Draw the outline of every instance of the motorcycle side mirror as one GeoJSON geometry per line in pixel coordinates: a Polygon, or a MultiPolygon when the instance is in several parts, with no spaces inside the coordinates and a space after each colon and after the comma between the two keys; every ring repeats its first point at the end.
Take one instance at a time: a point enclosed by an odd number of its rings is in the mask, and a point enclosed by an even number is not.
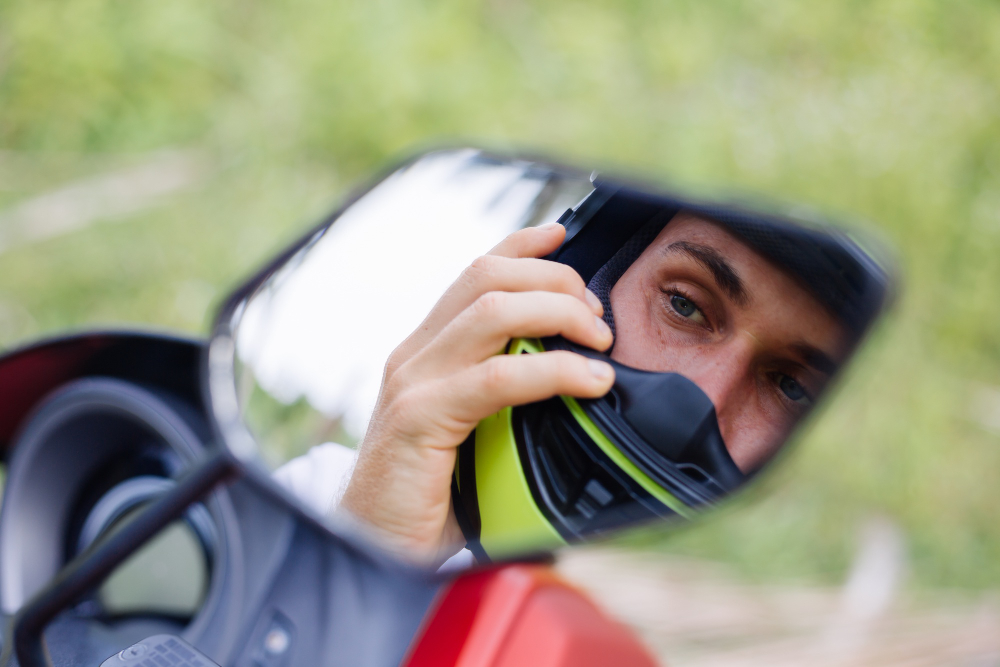
{"type": "MultiPolygon", "coordinates": [[[[773,463],[820,402],[890,301],[895,280],[890,264],[871,243],[826,222],[807,221],[758,207],[687,197],[538,161],[465,149],[426,153],[394,169],[278,256],[227,300],[216,321],[210,345],[207,380],[213,412],[226,446],[239,459],[275,468],[325,442],[356,449],[363,439],[379,395],[389,354],[419,325],[445,291],[476,258],[519,229],[557,221],[566,227],[565,242],[546,259],[571,266],[600,300],[615,343],[604,355],[562,338],[516,339],[499,352],[531,355],[563,349],[608,361],[616,370],[616,384],[603,399],[577,399],[567,396],[505,409],[481,422],[457,449],[451,496],[463,543],[482,560],[516,558],[643,524],[690,519],[731,496],[773,463]]],[[[318,493],[328,503],[336,489],[318,493]]]]}

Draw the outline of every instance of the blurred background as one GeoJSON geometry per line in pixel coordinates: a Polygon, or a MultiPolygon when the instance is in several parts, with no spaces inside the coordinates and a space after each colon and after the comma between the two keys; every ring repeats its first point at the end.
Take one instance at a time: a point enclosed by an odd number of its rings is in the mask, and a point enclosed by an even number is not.
{"type": "MultiPolygon", "coordinates": [[[[849,371],[831,405],[816,418],[792,456],[743,503],[681,533],[638,535],[569,568],[586,581],[596,582],[625,561],[601,561],[609,552],[681,572],[739,591],[829,591],[831,608],[850,608],[852,581],[875,581],[871,615],[950,609],[1000,634],[995,590],[1000,590],[1000,149],[1000,6],[996,2],[723,0],[711,3],[675,0],[361,2],[138,0],[9,0],[0,5],[0,343],[7,349],[35,336],[82,326],[135,325],[205,334],[217,302],[263,260],[316,221],[388,163],[426,147],[467,143],[503,150],[526,150],[619,174],[637,174],[672,185],[755,193],[808,206],[873,229],[896,248],[906,283],[896,308],[849,371]]],[[[682,611],[691,596],[670,598],[682,611]]]]}

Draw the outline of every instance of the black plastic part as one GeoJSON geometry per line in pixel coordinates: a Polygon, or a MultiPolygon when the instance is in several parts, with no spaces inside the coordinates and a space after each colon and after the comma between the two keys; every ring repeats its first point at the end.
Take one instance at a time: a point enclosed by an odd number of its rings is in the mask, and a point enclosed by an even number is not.
{"type": "Polygon", "coordinates": [[[545,349],[564,349],[609,363],[615,368],[616,380],[611,391],[600,399],[582,399],[578,401],[583,410],[622,452],[646,474],[687,505],[694,507],[711,503],[745,483],[747,479],[732,459],[721,436],[712,402],[695,383],[678,374],[643,371],[623,365],[598,352],[577,345],[560,337],[543,339],[545,349]]]}
{"type": "MultiPolygon", "coordinates": [[[[176,476],[202,458],[211,435],[198,381],[203,342],[171,335],[136,331],[92,331],[46,340],[13,351],[0,358],[0,438],[6,463],[4,495],[0,511],[0,566],[6,581],[16,580],[19,586],[3,586],[4,622],[8,627],[14,613],[47,584],[78,550],[73,548],[82,516],[75,516],[72,509],[92,505],[110,479],[142,473],[176,476]],[[33,448],[37,475],[25,473],[17,459],[33,448]],[[156,455],[147,461],[131,460],[139,450],[156,455]],[[10,444],[18,443],[12,459],[10,444]],[[25,530],[8,532],[18,524],[25,530]]],[[[234,648],[240,617],[226,610],[242,608],[242,602],[256,587],[244,574],[267,560],[275,545],[270,516],[263,519],[260,504],[240,484],[213,493],[204,503],[207,532],[219,538],[208,543],[212,565],[207,595],[193,619],[157,613],[109,617],[88,598],[53,621],[46,635],[54,662],[60,665],[96,665],[110,652],[147,636],[164,632],[179,633],[206,653],[223,660],[234,648]]],[[[10,647],[10,627],[5,628],[6,648],[10,647]]]]}
{"type": "Polygon", "coordinates": [[[475,430],[473,430],[465,441],[459,446],[456,463],[456,473],[452,475],[451,485],[452,503],[457,522],[466,541],[466,546],[473,554],[479,564],[488,564],[493,562],[481,544],[481,518],[478,505],[475,463],[475,430]]]}
{"type": "Polygon", "coordinates": [[[20,606],[78,552],[80,532],[98,500],[119,483],[143,475],[166,482],[201,456],[209,433],[203,416],[192,406],[163,390],[107,377],[90,377],[72,380],[47,396],[25,421],[6,464],[7,482],[0,514],[0,574],[8,583],[0,593],[4,609],[10,613],[20,606]]]}
{"type": "Polygon", "coordinates": [[[188,506],[204,497],[219,484],[236,473],[234,462],[224,453],[215,453],[180,479],[174,490],[155,501],[120,528],[106,537],[62,569],[53,580],[18,611],[11,624],[11,636],[5,640],[0,664],[8,664],[11,652],[16,653],[20,667],[50,667],[52,663],[43,638],[45,627],[60,613],[102,582],[120,564],[159,531],[182,515],[188,506]]]}
{"type": "MultiPolygon", "coordinates": [[[[638,370],[615,363],[616,380],[612,405],[607,401],[587,401],[583,407],[605,422],[612,422],[614,413],[620,415],[641,439],[630,450],[643,451],[642,444],[649,444],[655,456],[647,456],[646,466],[656,470],[657,455],[686,471],[691,471],[716,493],[720,495],[738,488],[746,479],[732,459],[721,436],[712,402],[692,381],[676,373],[654,373],[638,370]]],[[[633,438],[623,432],[618,438],[633,445],[633,438]]]]}
{"type": "MultiPolygon", "coordinates": [[[[211,449],[190,452],[180,463],[190,472],[183,482],[81,555],[23,603],[15,616],[5,617],[3,667],[45,664],[46,652],[56,666],[91,667],[142,638],[174,631],[219,664],[249,666],[266,653],[243,654],[253,642],[259,649],[273,622],[294,622],[290,649],[283,659],[283,667],[348,664],[373,667],[399,663],[444,579],[392,560],[342,526],[334,529],[309,513],[263,471],[229,459],[236,480],[211,492],[212,483],[191,494],[192,479],[215,476],[211,468],[228,456],[211,449]],[[83,614],[75,605],[146,540],[181,515],[192,499],[205,497],[221,536],[214,562],[209,596],[189,626],[146,617],[116,619],[110,624],[83,614]],[[327,564],[311,572],[326,579],[288,578],[307,562],[327,564]],[[325,612],[311,621],[299,615],[294,606],[325,612]],[[164,501],[173,507],[168,514],[150,515],[162,510],[164,501]],[[335,629],[318,625],[335,621],[335,629]]],[[[199,416],[207,414],[197,380],[203,347],[199,342],[152,334],[93,332],[40,343],[0,357],[0,425],[0,443],[7,446],[17,430],[21,432],[47,394],[81,378],[106,387],[122,379],[120,396],[156,394],[165,400],[173,395],[199,416]]],[[[65,490],[73,498],[83,498],[76,487],[65,490]]],[[[182,405],[169,405],[177,415],[182,405]]],[[[14,482],[8,474],[6,493],[14,482]]]]}
{"type": "Polygon", "coordinates": [[[261,665],[278,664],[300,667],[345,667],[395,665],[400,664],[427,611],[441,587],[441,580],[370,558],[331,537],[328,532],[300,521],[295,523],[282,558],[269,581],[265,596],[254,608],[254,621],[241,643],[242,649],[231,662],[236,665],[261,665]],[[278,623],[288,633],[290,644],[280,661],[267,661],[267,635],[278,623]]]}
{"type": "Polygon", "coordinates": [[[149,637],[113,655],[102,663],[100,667],[160,667],[165,663],[173,667],[220,667],[217,663],[177,636],[161,634],[149,637]]]}
{"type": "Polygon", "coordinates": [[[0,460],[6,461],[9,445],[24,419],[44,396],[56,388],[78,378],[96,376],[110,377],[159,388],[193,405],[201,405],[199,366],[204,342],[175,336],[131,331],[96,331],[74,334],[43,341],[7,353],[0,361],[0,460]]]}
{"type": "MultiPolygon", "coordinates": [[[[6,468],[6,482],[0,516],[0,573],[5,583],[0,592],[6,614],[13,614],[45,587],[67,562],[80,553],[80,532],[96,503],[117,482],[148,474],[172,488],[171,479],[203,458],[209,434],[203,411],[198,406],[156,386],[142,385],[107,377],[86,377],[72,380],[44,397],[23,421],[6,468]]],[[[184,515],[196,521],[198,538],[203,540],[209,582],[203,598],[191,614],[159,611],[153,598],[149,610],[110,615],[91,591],[61,618],[50,634],[51,653],[57,664],[97,664],[106,653],[154,633],[179,633],[207,653],[224,657],[235,642],[236,616],[219,611],[238,607],[250,585],[243,578],[245,558],[254,559],[257,536],[254,512],[237,517],[230,489],[218,489],[205,501],[189,508],[184,515]]],[[[159,347],[168,358],[177,340],[166,337],[143,340],[151,354],[159,347]]],[[[190,368],[177,368],[178,375],[192,374],[190,368]]],[[[0,374],[8,361],[0,359],[0,374]]]]}
{"type": "Polygon", "coordinates": [[[549,255],[547,259],[570,265],[579,273],[585,283],[589,283],[594,274],[652,217],[663,211],[663,203],[643,198],[625,196],[618,185],[600,184],[580,205],[573,216],[564,221],[567,231],[566,239],[557,251],[549,255]]]}
{"type": "Polygon", "coordinates": [[[515,408],[512,414],[512,423],[519,454],[534,501],[547,519],[566,541],[576,541],[610,531],[660,518],[675,516],[674,512],[653,497],[615,464],[583,430],[560,398],[556,397],[546,401],[515,408]]]}
{"type": "Polygon", "coordinates": [[[574,210],[572,208],[568,208],[562,213],[556,221],[557,223],[562,224],[566,222],[574,214],[574,210]]]}
{"type": "MultiPolygon", "coordinates": [[[[447,578],[395,561],[373,547],[360,536],[340,525],[334,531],[302,511],[279,486],[253,469],[237,464],[237,474],[243,475],[226,489],[234,500],[241,523],[246,571],[238,573],[243,589],[242,602],[216,611],[238,627],[234,652],[221,655],[197,642],[190,643],[220,664],[242,667],[379,667],[400,664],[447,578]],[[288,646],[278,652],[268,636],[277,626],[287,634],[288,646]]],[[[109,654],[159,631],[153,628],[123,643],[120,638],[65,612],[47,627],[46,641],[58,666],[79,667],[98,664],[109,654]]],[[[20,663],[5,654],[4,667],[45,664],[29,659],[20,663]]]]}
{"type": "MultiPolygon", "coordinates": [[[[744,483],[747,478],[734,463],[721,436],[711,400],[693,382],[677,374],[640,371],[612,361],[600,353],[576,345],[560,337],[543,339],[545,349],[566,349],[613,364],[617,379],[611,392],[600,399],[578,401],[586,414],[621,452],[656,483],[692,509],[710,504],[744,483]]],[[[536,505],[565,540],[574,541],[675,514],[614,463],[585,432],[560,397],[512,409],[512,426],[526,480],[536,505]]],[[[458,448],[457,475],[452,477],[452,497],[456,518],[471,550],[481,562],[490,562],[480,543],[481,525],[476,492],[475,432],[458,448]]]]}

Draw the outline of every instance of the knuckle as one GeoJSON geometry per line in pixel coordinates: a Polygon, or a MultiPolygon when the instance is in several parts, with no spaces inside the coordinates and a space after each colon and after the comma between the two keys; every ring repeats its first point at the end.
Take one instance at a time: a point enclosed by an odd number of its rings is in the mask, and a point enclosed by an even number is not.
{"type": "Polygon", "coordinates": [[[384,369],[384,378],[390,378],[394,376],[405,362],[407,355],[403,345],[399,345],[388,357],[384,369]]]}
{"type": "Polygon", "coordinates": [[[494,357],[489,359],[482,364],[483,383],[487,391],[495,390],[506,386],[511,382],[513,378],[510,367],[507,363],[503,363],[507,360],[502,357],[494,357]]]}
{"type": "Polygon", "coordinates": [[[413,359],[405,359],[399,362],[390,373],[387,366],[386,373],[383,378],[383,394],[392,400],[396,400],[400,396],[405,394],[418,384],[426,380],[413,359]]]}
{"type": "Polygon", "coordinates": [[[471,284],[476,285],[491,282],[495,274],[497,267],[497,260],[496,256],[484,255],[474,259],[466,270],[466,278],[471,284]]]}
{"type": "Polygon", "coordinates": [[[406,430],[418,421],[423,409],[423,403],[427,400],[423,393],[410,388],[398,393],[392,401],[390,409],[390,419],[395,427],[406,430]]]}
{"type": "Polygon", "coordinates": [[[383,394],[393,400],[404,392],[408,385],[408,380],[406,376],[404,365],[400,365],[391,375],[387,372],[383,382],[383,394]]]}
{"type": "Polygon", "coordinates": [[[474,292],[480,292],[492,282],[494,269],[488,256],[481,256],[474,259],[463,271],[454,285],[461,286],[474,292]]]}
{"type": "Polygon", "coordinates": [[[502,309],[503,305],[506,300],[504,293],[496,291],[491,291],[483,294],[477,298],[472,307],[475,315],[491,319],[497,317],[502,309]]]}

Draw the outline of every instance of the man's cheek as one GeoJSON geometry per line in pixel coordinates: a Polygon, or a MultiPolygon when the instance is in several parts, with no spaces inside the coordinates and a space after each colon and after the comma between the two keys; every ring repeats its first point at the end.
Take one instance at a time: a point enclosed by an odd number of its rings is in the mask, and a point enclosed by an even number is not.
{"type": "Polygon", "coordinates": [[[773,416],[757,394],[749,388],[741,392],[742,401],[729,402],[725,405],[716,407],[720,430],[728,451],[743,472],[751,470],[762,462],[773,443],[781,440],[780,428],[773,420],[773,416]]]}

